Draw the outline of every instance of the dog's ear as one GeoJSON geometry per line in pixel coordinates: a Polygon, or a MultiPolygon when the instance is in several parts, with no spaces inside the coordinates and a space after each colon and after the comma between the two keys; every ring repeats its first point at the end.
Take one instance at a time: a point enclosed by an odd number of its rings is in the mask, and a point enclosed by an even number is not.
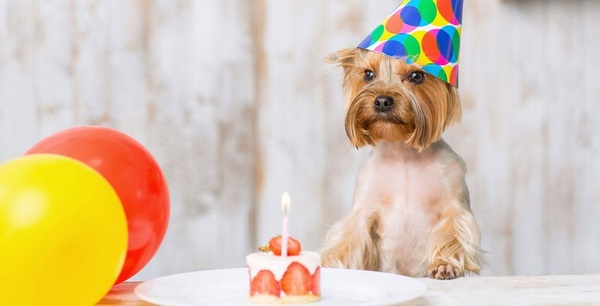
{"type": "Polygon", "coordinates": [[[417,94],[419,98],[413,101],[412,109],[417,123],[413,132],[406,142],[415,148],[421,150],[427,147],[432,143],[439,140],[445,128],[461,119],[461,107],[459,95],[457,89],[451,85],[437,78],[432,78],[431,80],[417,89],[417,94]]]}
{"type": "Polygon", "coordinates": [[[462,112],[460,99],[458,91],[455,87],[447,83],[446,82],[447,92],[447,115],[446,120],[444,126],[446,127],[454,123],[460,122],[462,112]]]}
{"type": "Polygon", "coordinates": [[[354,64],[356,59],[356,55],[359,49],[355,48],[346,48],[348,49],[343,49],[332,53],[328,55],[324,58],[325,62],[331,64],[337,64],[343,67],[347,67],[354,64]]]}
{"type": "Polygon", "coordinates": [[[338,53],[336,52],[335,52],[328,54],[325,58],[324,56],[324,61],[328,64],[336,64],[339,58],[338,53]]]}

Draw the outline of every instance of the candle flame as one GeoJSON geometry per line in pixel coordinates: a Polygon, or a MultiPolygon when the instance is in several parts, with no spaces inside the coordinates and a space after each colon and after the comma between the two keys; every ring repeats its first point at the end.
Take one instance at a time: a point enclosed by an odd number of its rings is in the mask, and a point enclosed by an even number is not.
{"type": "Polygon", "coordinates": [[[290,209],[291,201],[289,193],[286,191],[282,194],[281,205],[282,209],[285,213],[286,212],[290,209]]]}

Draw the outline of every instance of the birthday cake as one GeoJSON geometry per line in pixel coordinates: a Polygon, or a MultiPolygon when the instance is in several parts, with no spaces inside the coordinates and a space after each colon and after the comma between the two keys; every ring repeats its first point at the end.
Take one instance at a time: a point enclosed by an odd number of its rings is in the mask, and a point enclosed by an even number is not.
{"type": "Polygon", "coordinates": [[[318,252],[306,251],[301,251],[301,244],[289,236],[287,246],[287,256],[282,256],[281,235],[271,239],[268,247],[261,248],[261,252],[252,253],[246,256],[246,260],[249,271],[250,283],[249,299],[253,303],[289,304],[315,302],[320,300],[320,270],[321,256],[318,252]]]}

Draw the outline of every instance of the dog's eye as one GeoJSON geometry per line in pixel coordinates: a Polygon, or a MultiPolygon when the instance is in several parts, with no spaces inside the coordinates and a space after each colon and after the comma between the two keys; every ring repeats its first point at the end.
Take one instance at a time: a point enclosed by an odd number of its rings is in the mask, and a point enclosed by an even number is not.
{"type": "Polygon", "coordinates": [[[414,71],[409,74],[408,79],[411,83],[416,84],[422,84],[425,80],[425,74],[421,71],[414,71]]]}
{"type": "Polygon", "coordinates": [[[368,83],[372,82],[375,77],[375,75],[373,71],[369,70],[366,70],[365,69],[363,78],[366,83],[368,83]]]}

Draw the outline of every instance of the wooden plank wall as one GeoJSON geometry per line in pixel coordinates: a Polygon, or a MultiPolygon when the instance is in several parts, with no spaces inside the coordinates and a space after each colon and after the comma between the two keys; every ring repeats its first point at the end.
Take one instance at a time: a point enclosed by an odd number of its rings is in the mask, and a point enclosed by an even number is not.
{"type": "MultiPolygon", "coordinates": [[[[356,151],[349,146],[344,133],[340,69],[323,63],[322,58],[334,50],[354,46],[396,6],[398,1],[323,0],[79,1],[0,0],[0,163],[15,158],[44,136],[74,125],[95,124],[117,128],[144,143],[160,162],[170,184],[172,204],[170,226],[160,251],[136,279],[188,271],[245,266],[243,256],[281,230],[280,196],[284,189],[291,192],[290,231],[309,249],[318,249],[328,226],[351,210],[355,171],[369,150],[356,151]]],[[[596,55],[600,53],[600,1],[525,1],[465,0],[461,66],[461,92],[464,112],[462,124],[448,129],[445,138],[466,161],[473,209],[482,228],[484,248],[489,252],[490,267],[483,271],[485,275],[591,273],[600,271],[595,263],[600,247],[600,190],[596,184],[600,173],[600,124],[594,113],[599,110],[600,78],[596,55]]]]}
{"type": "Polygon", "coordinates": [[[596,1],[519,1],[515,2],[473,1],[465,10],[465,25],[462,84],[465,111],[462,125],[451,130],[447,138],[465,158],[470,170],[469,181],[474,209],[483,229],[485,248],[490,252],[491,266],[489,272],[495,274],[555,274],[600,272],[593,262],[600,249],[600,227],[595,220],[600,214],[600,190],[596,184],[600,169],[598,154],[600,142],[600,126],[595,118],[600,94],[600,79],[595,72],[599,64],[594,59],[600,51],[600,27],[596,21],[600,14],[600,3],[596,1]]]}

